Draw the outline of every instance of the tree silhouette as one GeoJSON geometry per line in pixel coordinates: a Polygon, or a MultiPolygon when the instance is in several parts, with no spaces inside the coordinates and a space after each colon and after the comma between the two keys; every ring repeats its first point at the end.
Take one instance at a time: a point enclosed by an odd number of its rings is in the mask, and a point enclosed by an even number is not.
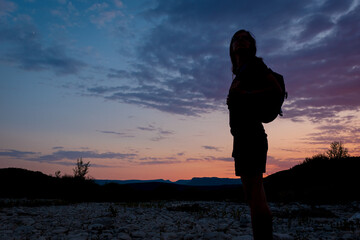
{"type": "Polygon", "coordinates": [[[348,154],[348,149],[344,147],[344,145],[340,142],[335,141],[330,144],[330,148],[324,153],[319,153],[309,158],[305,158],[305,160],[299,165],[303,164],[307,164],[316,161],[332,160],[336,160],[344,158],[350,157],[349,152],[348,154]]]}
{"type": "Polygon", "coordinates": [[[89,170],[90,164],[90,162],[84,163],[82,159],[82,157],[81,157],[77,159],[77,163],[75,168],[73,170],[75,179],[76,178],[85,179],[85,177],[89,170]]]}
{"type": "Polygon", "coordinates": [[[330,144],[330,148],[331,149],[327,150],[326,155],[327,155],[329,159],[338,159],[345,158],[350,156],[348,153],[348,149],[345,148],[341,142],[340,142],[335,141],[330,144]]]}

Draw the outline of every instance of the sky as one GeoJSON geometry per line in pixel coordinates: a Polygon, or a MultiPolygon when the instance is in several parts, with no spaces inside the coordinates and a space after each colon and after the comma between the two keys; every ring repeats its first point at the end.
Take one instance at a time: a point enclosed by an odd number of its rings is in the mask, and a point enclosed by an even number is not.
{"type": "Polygon", "coordinates": [[[173,181],[195,177],[222,177],[235,178],[233,161],[231,157],[232,141],[228,121],[226,98],[232,79],[229,45],[232,36],[238,29],[246,29],[252,32],[257,42],[257,53],[271,69],[283,75],[289,96],[283,107],[284,116],[265,126],[269,142],[269,146],[266,175],[287,169],[318,153],[325,152],[333,141],[341,141],[353,156],[360,155],[360,0],[305,0],[301,1],[271,0],[115,0],[101,1],[79,0],[26,0],[20,1],[0,0],[0,168],[17,167],[52,174],[59,170],[63,174],[71,174],[77,159],[81,157],[84,162],[91,161],[89,175],[96,179],[168,179],[173,181]]]}

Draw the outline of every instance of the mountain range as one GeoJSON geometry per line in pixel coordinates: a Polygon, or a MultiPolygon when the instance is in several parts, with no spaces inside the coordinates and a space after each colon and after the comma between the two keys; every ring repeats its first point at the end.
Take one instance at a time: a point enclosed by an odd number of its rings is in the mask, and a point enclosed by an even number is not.
{"type": "MultiPolygon", "coordinates": [[[[38,172],[15,168],[0,169],[0,198],[58,199],[72,202],[85,201],[136,201],[159,200],[228,200],[235,201],[244,200],[242,186],[238,179],[204,178],[196,178],[174,182],[163,180],[124,182],[106,182],[107,180],[86,180],[67,176],[63,177],[54,177],[38,172]]],[[[349,157],[342,159],[314,159],[295,166],[289,169],[272,174],[264,179],[265,190],[269,201],[277,201],[284,202],[297,201],[315,203],[327,203],[349,201],[360,201],[360,179],[359,175],[360,165],[360,157],[349,157]]]]}
{"type": "Polygon", "coordinates": [[[159,183],[171,183],[190,186],[212,186],[233,185],[237,185],[241,184],[241,179],[228,178],[206,177],[195,177],[190,180],[180,180],[173,182],[169,180],[160,179],[148,180],[102,180],[98,179],[94,180],[96,184],[103,185],[110,183],[123,184],[144,183],[158,182],[159,183]]]}

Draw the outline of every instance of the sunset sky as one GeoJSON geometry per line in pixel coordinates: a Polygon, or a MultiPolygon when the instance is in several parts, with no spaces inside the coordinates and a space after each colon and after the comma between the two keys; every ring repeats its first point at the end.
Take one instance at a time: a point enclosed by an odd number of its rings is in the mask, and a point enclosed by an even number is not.
{"type": "Polygon", "coordinates": [[[58,170],[70,175],[78,157],[91,162],[90,176],[97,179],[189,179],[193,177],[235,177],[232,157],[232,137],[229,130],[226,97],[232,78],[229,54],[229,43],[232,36],[238,29],[248,29],[256,36],[258,54],[270,68],[284,75],[289,96],[284,105],[284,116],[265,126],[269,141],[267,174],[290,168],[314,154],[324,152],[332,141],[341,141],[353,156],[360,156],[360,0],[305,0],[301,1],[283,0],[111,0],[107,1],[31,0],[16,1],[0,0],[0,168],[17,167],[53,174],[58,170]]]}

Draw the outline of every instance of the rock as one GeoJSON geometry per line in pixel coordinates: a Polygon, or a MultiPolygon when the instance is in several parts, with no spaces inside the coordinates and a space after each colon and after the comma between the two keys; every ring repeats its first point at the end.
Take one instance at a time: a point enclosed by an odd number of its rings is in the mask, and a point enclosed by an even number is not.
{"type": "Polygon", "coordinates": [[[32,233],[33,229],[31,226],[20,226],[16,228],[14,232],[15,237],[17,235],[28,235],[32,233]]]}
{"type": "Polygon", "coordinates": [[[179,235],[175,233],[163,233],[162,232],[161,237],[160,239],[163,240],[172,240],[181,239],[177,236],[179,235]]]}
{"type": "Polygon", "coordinates": [[[105,226],[112,225],[114,221],[113,220],[113,219],[109,217],[104,217],[106,218],[99,218],[94,220],[93,224],[101,224],[105,226]]]}
{"type": "Polygon", "coordinates": [[[238,236],[231,239],[233,240],[253,240],[253,237],[250,235],[242,235],[244,236],[238,236]]]}
{"type": "Polygon", "coordinates": [[[68,229],[64,227],[59,227],[55,229],[51,232],[54,234],[60,234],[64,233],[68,231],[68,229]]]}
{"type": "Polygon", "coordinates": [[[131,233],[131,237],[133,238],[137,238],[144,239],[146,235],[144,232],[140,231],[135,231],[131,233]]]}
{"type": "Polygon", "coordinates": [[[273,234],[274,240],[294,240],[294,237],[293,237],[288,234],[275,233],[273,234]]]}
{"type": "Polygon", "coordinates": [[[356,213],[349,218],[349,221],[360,221],[360,212],[358,212],[356,213]]]}
{"type": "Polygon", "coordinates": [[[87,240],[88,238],[88,233],[84,232],[79,232],[81,233],[73,234],[69,234],[67,237],[68,240],[87,240]]]}
{"type": "Polygon", "coordinates": [[[99,237],[99,239],[112,239],[113,235],[109,232],[105,232],[107,233],[102,233],[99,237]]]}
{"type": "Polygon", "coordinates": [[[21,218],[20,221],[22,225],[27,225],[29,226],[34,224],[35,222],[32,218],[28,217],[23,217],[25,218],[21,218]]]}
{"type": "Polygon", "coordinates": [[[88,229],[91,230],[100,230],[104,228],[104,225],[99,223],[94,223],[96,224],[92,224],[88,226],[88,229]]]}
{"type": "Polygon", "coordinates": [[[199,236],[197,234],[191,233],[189,233],[184,236],[184,240],[192,240],[199,239],[199,236]]]}
{"type": "Polygon", "coordinates": [[[121,232],[123,233],[119,233],[116,238],[119,240],[131,240],[131,236],[130,238],[129,234],[125,233],[121,232]]]}
{"type": "Polygon", "coordinates": [[[219,240],[228,238],[227,237],[226,234],[225,234],[221,232],[208,232],[204,233],[204,234],[202,239],[207,240],[211,240],[215,239],[219,240]]]}
{"type": "MultiPolygon", "coordinates": [[[[159,204],[148,203],[134,207],[128,204],[116,205],[117,211],[116,215],[109,217],[109,209],[110,203],[81,203],[72,205],[60,206],[20,207],[9,207],[0,209],[0,239],[50,239],[55,240],[59,239],[82,240],[88,239],[133,240],[147,239],[152,240],[159,239],[170,240],[174,239],[195,240],[201,239],[246,240],[252,240],[251,220],[248,207],[242,203],[218,202],[196,202],[197,209],[205,209],[206,211],[199,212],[193,211],[169,211],[167,206],[196,206],[193,202],[165,203],[159,204]]],[[[349,207],[345,204],[319,206],[319,208],[332,212],[338,218],[314,217],[305,214],[311,209],[310,205],[293,203],[283,204],[269,203],[274,215],[274,240],[306,239],[311,240],[325,239],[334,240],[340,239],[347,240],[360,238],[360,212],[352,212],[355,207],[349,207]],[[292,213],[305,210],[298,215],[292,213]]],[[[360,203],[354,203],[354,206],[360,206],[360,203]]]]}

